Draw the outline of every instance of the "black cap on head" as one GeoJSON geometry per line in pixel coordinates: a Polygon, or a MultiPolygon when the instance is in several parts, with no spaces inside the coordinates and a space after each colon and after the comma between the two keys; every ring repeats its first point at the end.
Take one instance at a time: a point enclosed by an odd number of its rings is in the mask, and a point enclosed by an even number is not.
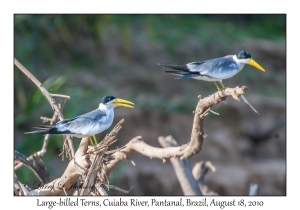
{"type": "Polygon", "coordinates": [[[252,58],[251,54],[246,51],[241,51],[236,54],[236,55],[238,59],[245,59],[252,58]]]}
{"type": "Polygon", "coordinates": [[[101,103],[105,104],[117,98],[113,96],[104,96],[102,99],[101,103]]]}

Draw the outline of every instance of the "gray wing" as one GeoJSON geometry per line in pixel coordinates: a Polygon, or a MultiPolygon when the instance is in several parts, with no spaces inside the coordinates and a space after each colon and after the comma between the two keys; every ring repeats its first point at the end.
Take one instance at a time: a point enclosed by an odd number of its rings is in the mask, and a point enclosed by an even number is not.
{"type": "Polygon", "coordinates": [[[197,72],[201,75],[210,77],[214,78],[218,78],[222,79],[224,74],[228,75],[227,74],[232,71],[236,70],[238,67],[232,56],[224,56],[226,57],[216,58],[201,62],[196,62],[188,63],[187,66],[190,72],[197,72]]]}
{"type": "Polygon", "coordinates": [[[56,127],[58,131],[69,131],[70,133],[79,134],[85,133],[90,129],[91,129],[96,126],[99,126],[99,123],[104,122],[106,119],[106,114],[105,112],[98,109],[95,110],[90,112],[76,117],[72,119],[68,120],[64,120],[56,124],[56,127]]]}

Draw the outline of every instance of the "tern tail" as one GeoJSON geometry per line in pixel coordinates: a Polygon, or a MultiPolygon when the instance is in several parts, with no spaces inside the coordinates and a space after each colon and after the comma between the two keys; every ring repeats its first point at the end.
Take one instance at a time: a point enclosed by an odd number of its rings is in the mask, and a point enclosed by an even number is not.
{"type": "Polygon", "coordinates": [[[174,79],[179,79],[190,78],[199,77],[199,73],[197,72],[188,72],[177,70],[179,71],[171,70],[170,71],[166,71],[164,72],[168,73],[178,76],[178,77],[174,79]]]}
{"type": "Polygon", "coordinates": [[[28,132],[23,133],[26,134],[49,134],[50,132],[49,131],[50,129],[45,130],[47,129],[43,130],[40,130],[28,132]]]}
{"type": "Polygon", "coordinates": [[[71,132],[67,130],[61,131],[60,131],[54,126],[56,125],[37,125],[39,126],[35,126],[33,127],[41,130],[38,130],[24,133],[25,134],[67,134],[71,132]]]}
{"type": "Polygon", "coordinates": [[[158,63],[158,65],[173,69],[180,71],[189,72],[189,70],[187,66],[185,65],[176,65],[166,64],[162,64],[158,63]]]}

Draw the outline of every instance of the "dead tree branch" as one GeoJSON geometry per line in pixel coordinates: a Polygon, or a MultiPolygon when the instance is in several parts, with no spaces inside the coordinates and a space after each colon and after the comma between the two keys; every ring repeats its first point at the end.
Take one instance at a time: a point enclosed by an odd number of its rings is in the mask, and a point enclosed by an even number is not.
{"type": "MultiPolygon", "coordinates": [[[[99,194],[92,189],[96,182],[103,181],[98,177],[101,177],[102,170],[103,158],[103,156],[106,151],[108,146],[115,142],[117,133],[121,128],[121,126],[124,121],[123,118],[107,136],[99,143],[92,148],[88,148],[89,141],[88,137],[82,139],[73,159],[69,163],[67,167],[62,176],[48,183],[44,184],[42,188],[35,189],[29,190],[20,183],[21,188],[25,195],[39,195],[43,196],[50,195],[59,195],[62,193],[68,192],[70,190],[79,187],[80,188],[79,195],[89,195],[93,194],[97,195],[99,194]],[[84,178],[87,184],[80,185],[78,186],[77,181],[80,176],[84,178]],[[98,174],[99,170],[101,173],[98,174]]],[[[24,160],[27,161],[26,158],[21,156],[24,160]]],[[[34,172],[38,174],[38,171],[34,172]]]]}
{"type": "MultiPolygon", "coordinates": [[[[57,115],[60,120],[64,120],[64,118],[56,102],[48,91],[38,79],[30,72],[15,58],[14,60],[14,64],[30,79],[31,79],[36,86],[41,90],[42,94],[46,97],[52,108],[57,114],[57,115]]],[[[68,147],[66,151],[67,156],[68,155],[68,153],[71,160],[74,156],[75,150],[74,151],[74,146],[72,140],[69,136],[66,137],[66,141],[68,142],[68,147]]]]}
{"type": "MultiPolygon", "coordinates": [[[[33,156],[35,155],[42,156],[46,153],[49,140],[50,136],[50,134],[46,134],[44,138],[44,140],[41,150],[38,151],[28,157],[27,160],[29,161],[33,160],[33,156]]],[[[15,163],[14,170],[16,170],[20,168],[20,167],[24,165],[23,164],[22,162],[16,161],[15,163]]],[[[50,122],[50,125],[53,125],[56,120],[57,116],[57,113],[55,112],[54,111],[53,116],[50,122]]]]}
{"type": "Polygon", "coordinates": [[[208,113],[209,110],[212,106],[217,104],[224,100],[229,96],[232,96],[235,100],[239,100],[242,94],[246,93],[247,87],[245,86],[233,88],[226,88],[225,90],[219,91],[213,94],[202,99],[201,95],[200,97],[199,95],[199,100],[194,113],[194,118],[193,125],[190,142],[189,142],[183,150],[183,155],[181,155],[180,159],[186,159],[197,153],[202,149],[203,141],[206,136],[204,133],[203,126],[204,122],[204,118],[208,113]]]}
{"type": "MultiPolygon", "coordinates": [[[[226,97],[231,96],[236,100],[239,100],[240,96],[246,92],[247,87],[243,86],[242,87],[230,88],[226,88],[225,90],[219,91],[211,95],[203,98],[199,95],[199,100],[195,110],[193,125],[190,142],[181,146],[170,147],[162,148],[154,147],[144,142],[141,136],[137,136],[132,139],[126,144],[124,148],[116,152],[112,155],[116,158],[108,163],[104,168],[107,176],[115,166],[121,161],[127,159],[130,154],[135,151],[145,156],[152,158],[156,158],[164,160],[174,157],[180,157],[181,160],[186,159],[196,154],[202,149],[203,141],[206,136],[203,131],[204,117],[208,114],[211,107],[217,104],[226,99],[226,97]]],[[[161,141],[166,141],[163,139],[173,139],[169,136],[167,137],[159,137],[158,140],[161,141]]]]}
{"type": "Polygon", "coordinates": [[[41,171],[37,170],[33,164],[27,160],[26,156],[22,154],[17,151],[14,151],[14,156],[15,160],[19,160],[17,161],[21,162],[29,168],[36,176],[39,180],[40,181],[42,182],[43,180],[43,175],[39,172],[41,171]]]}
{"type": "MultiPolygon", "coordinates": [[[[188,160],[181,160],[177,157],[173,157],[175,158],[170,158],[170,161],[173,167],[182,190],[184,195],[202,195],[202,193],[200,189],[196,180],[195,180],[191,171],[191,168],[189,163],[188,160]]],[[[171,138],[160,138],[159,142],[161,146],[165,148],[170,147],[178,146],[178,144],[175,139],[171,138]]]]}
{"type": "Polygon", "coordinates": [[[202,162],[197,162],[193,168],[192,172],[193,176],[198,183],[198,185],[201,191],[205,196],[210,195],[216,195],[218,194],[208,188],[204,182],[205,175],[207,174],[210,169],[213,172],[217,171],[210,161],[200,161],[202,162]]]}
{"type": "Polygon", "coordinates": [[[29,191],[25,189],[25,195],[39,195],[43,196],[50,195],[58,195],[64,192],[64,191],[68,191],[76,187],[76,183],[77,179],[87,171],[90,165],[86,158],[85,154],[88,147],[89,142],[89,138],[87,137],[82,139],[79,147],[74,157],[69,163],[66,169],[60,178],[58,178],[46,184],[44,184],[43,188],[39,189],[34,189],[30,191],[29,191]]]}
{"type": "Polygon", "coordinates": [[[90,194],[95,186],[97,176],[97,172],[98,170],[100,171],[102,170],[102,166],[103,162],[102,163],[103,156],[106,151],[107,150],[103,150],[96,155],[92,164],[85,179],[85,181],[83,185],[82,189],[80,193],[81,197],[83,195],[90,195],[90,194]]]}
{"type": "Polygon", "coordinates": [[[251,183],[249,189],[249,196],[258,196],[259,194],[259,186],[256,184],[251,183]]]}
{"type": "Polygon", "coordinates": [[[19,185],[21,185],[20,182],[19,182],[15,172],[14,170],[14,194],[18,196],[23,196],[24,194],[24,193],[22,189],[24,189],[19,185]]]}

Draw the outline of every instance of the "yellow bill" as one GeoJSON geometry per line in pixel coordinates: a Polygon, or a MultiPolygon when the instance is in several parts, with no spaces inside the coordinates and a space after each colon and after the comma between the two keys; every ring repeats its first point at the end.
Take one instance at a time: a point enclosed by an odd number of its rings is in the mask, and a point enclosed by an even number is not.
{"type": "Polygon", "coordinates": [[[114,100],[113,103],[113,104],[117,106],[121,106],[129,108],[133,108],[135,107],[131,105],[135,105],[135,104],[127,100],[122,99],[118,98],[114,100]]]}
{"type": "Polygon", "coordinates": [[[265,70],[256,62],[252,59],[251,58],[248,62],[248,64],[253,66],[260,70],[265,72],[265,70]]]}

